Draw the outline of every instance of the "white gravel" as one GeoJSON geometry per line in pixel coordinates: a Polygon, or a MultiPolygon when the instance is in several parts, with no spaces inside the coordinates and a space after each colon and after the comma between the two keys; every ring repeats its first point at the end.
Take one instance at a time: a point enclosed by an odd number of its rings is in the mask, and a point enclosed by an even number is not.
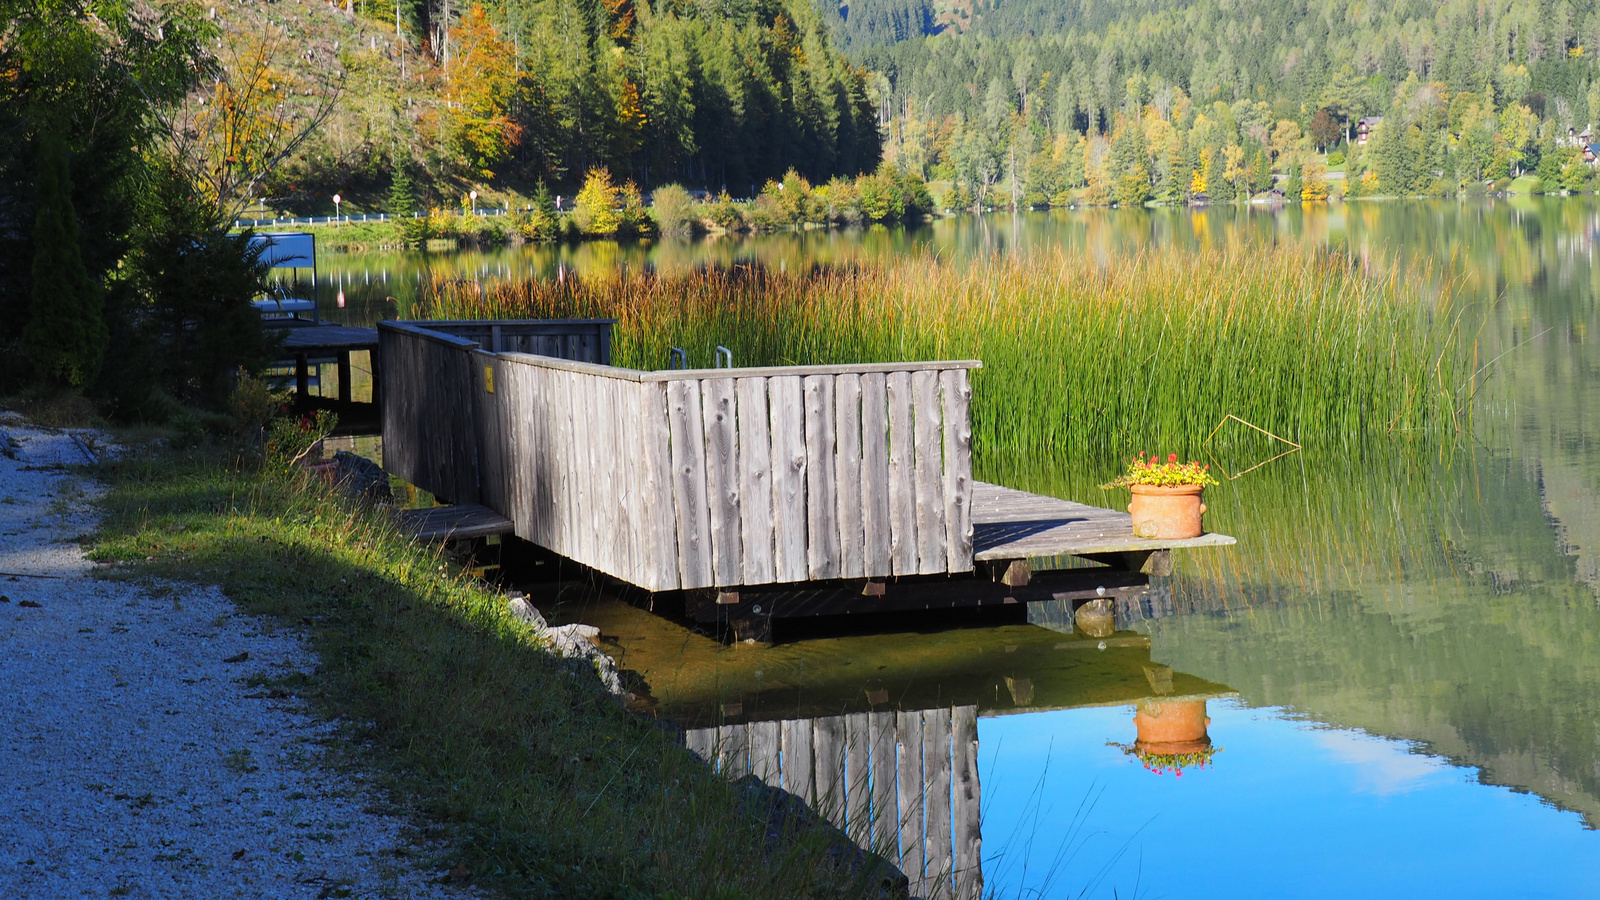
{"type": "Polygon", "coordinates": [[[327,765],[335,726],[309,717],[297,700],[258,682],[313,670],[317,663],[298,635],[241,613],[218,590],[166,583],[137,585],[95,579],[74,537],[92,531],[91,485],[58,466],[83,461],[83,450],[68,435],[27,427],[0,413],[0,428],[22,443],[18,460],[0,454],[0,573],[0,620],[0,898],[132,897],[136,898],[303,897],[464,898],[478,892],[440,884],[435,848],[405,822],[384,812],[384,800],[344,767],[327,765]]]}

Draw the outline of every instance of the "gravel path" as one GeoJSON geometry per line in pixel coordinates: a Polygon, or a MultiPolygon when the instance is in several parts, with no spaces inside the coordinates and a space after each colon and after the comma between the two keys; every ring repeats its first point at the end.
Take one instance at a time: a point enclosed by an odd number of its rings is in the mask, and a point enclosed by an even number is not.
{"type": "Polygon", "coordinates": [[[478,892],[440,885],[440,872],[428,869],[436,852],[356,776],[326,764],[334,727],[309,717],[297,700],[260,682],[314,669],[317,662],[297,635],[240,613],[218,590],[166,583],[128,584],[95,579],[75,537],[92,531],[92,486],[60,468],[85,459],[71,435],[30,428],[0,412],[0,445],[8,433],[20,445],[9,459],[0,446],[0,573],[0,607],[0,897],[57,898],[123,896],[136,898],[301,897],[465,898],[478,892]]]}

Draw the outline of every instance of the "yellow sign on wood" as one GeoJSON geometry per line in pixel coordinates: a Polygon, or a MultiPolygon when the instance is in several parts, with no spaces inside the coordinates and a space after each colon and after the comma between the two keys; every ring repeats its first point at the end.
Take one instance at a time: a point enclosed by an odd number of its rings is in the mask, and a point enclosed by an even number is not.
{"type": "Polygon", "coordinates": [[[494,393],[494,371],[492,366],[483,366],[484,380],[485,391],[490,394],[494,393]]]}

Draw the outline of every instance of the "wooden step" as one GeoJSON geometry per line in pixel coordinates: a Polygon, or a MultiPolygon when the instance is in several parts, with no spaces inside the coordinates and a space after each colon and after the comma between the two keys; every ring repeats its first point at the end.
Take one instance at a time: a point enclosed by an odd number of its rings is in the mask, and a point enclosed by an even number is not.
{"type": "Polygon", "coordinates": [[[404,509],[394,511],[397,528],[423,542],[459,540],[514,533],[512,521],[485,506],[473,504],[461,504],[422,509],[404,509]]]}

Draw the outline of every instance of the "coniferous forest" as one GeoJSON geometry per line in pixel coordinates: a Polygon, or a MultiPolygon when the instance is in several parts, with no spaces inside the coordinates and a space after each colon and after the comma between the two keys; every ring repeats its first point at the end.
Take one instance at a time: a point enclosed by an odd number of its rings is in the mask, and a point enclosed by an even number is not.
{"type": "Polygon", "coordinates": [[[1310,200],[1327,196],[1331,179],[1348,195],[1449,193],[1525,174],[1537,174],[1542,190],[1588,188],[1593,170],[1582,162],[1582,134],[1600,115],[1595,49],[1600,46],[1600,3],[1505,0],[1491,3],[1240,0],[987,0],[966,7],[922,8],[935,25],[905,37],[897,23],[919,18],[902,10],[909,0],[885,0],[887,11],[876,15],[869,3],[845,16],[840,27],[854,58],[874,73],[890,123],[885,154],[900,165],[986,196],[998,190],[995,204],[1044,203],[1071,191],[1091,202],[1179,199],[1201,193],[1224,200],[1278,183],[1310,200]],[[1357,130],[1363,117],[1370,117],[1365,138],[1357,130]]]}
{"type": "Polygon", "coordinates": [[[1589,0],[1501,0],[1495,3],[1238,0],[853,0],[719,0],[341,0],[338,4],[234,3],[215,12],[235,72],[254,60],[285,76],[290,101],[304,105],[325,87],[339,94],[332,115],[256,192],[278,198],[312,197],[366,184],[380,190],[398,165],[432,184],[443,178],[476,183],[546,184],[571,192],[597,166],[647,189],[669,182],[747,197],[791,168],[814,182],[873,171],[882,160],[941,185],[945,207],[1238,199],[1275,187],[1295,197],[1440,194],[1488,189],[1528,174],[1527,191],[1592,188],[1593,168],[1583,160],[1583,134],[1600,114],[1600,4],[1589,0]]]}

